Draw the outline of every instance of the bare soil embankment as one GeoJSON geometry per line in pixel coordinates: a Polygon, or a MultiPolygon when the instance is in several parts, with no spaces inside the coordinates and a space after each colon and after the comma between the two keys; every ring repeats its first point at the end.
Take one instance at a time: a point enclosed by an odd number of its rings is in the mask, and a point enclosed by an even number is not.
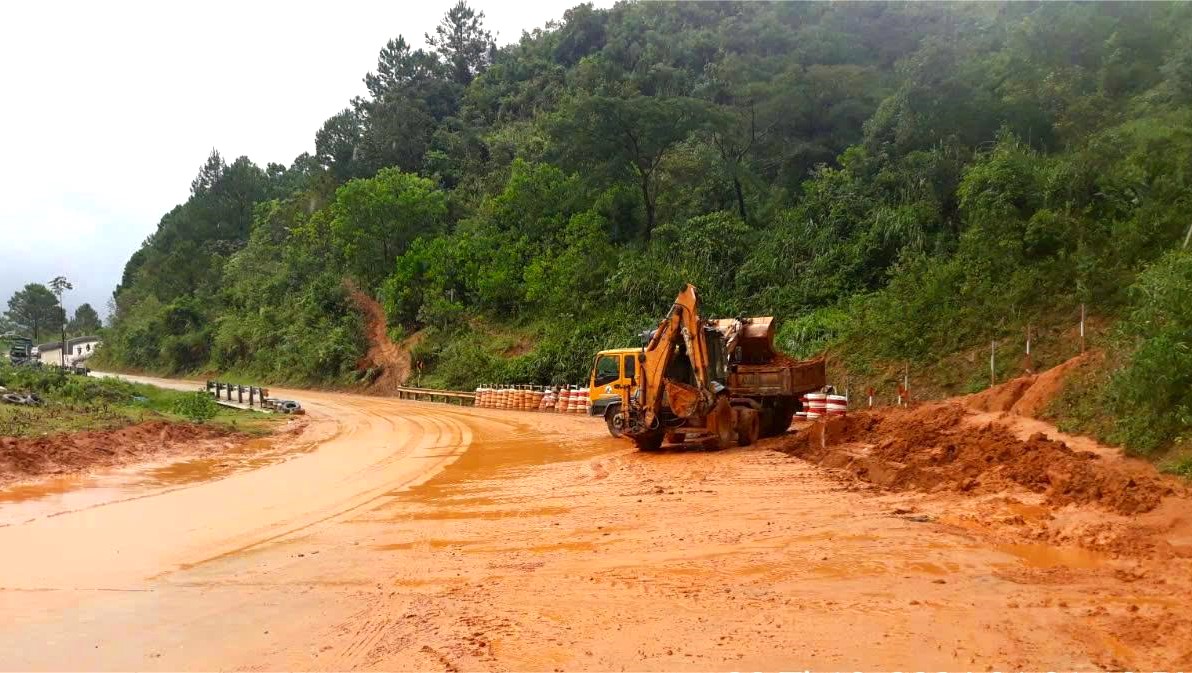
{"type": "Polygon", "coordinates": [[[375,394],[393,394],[397,388],[405,385],[411,375],[412,367],[411,349],[421,342],[423,335],[420,331],[395,344],[389,337],[387,320],[383,307],[373,298],[353,285],[346,284],[353,299],[365,317],[369,348],[367,354],[357,364],[357,370],[375,372],[367,384],[366,391],[375,394]]]}
{"type": "Polygon", "coordinates": [[[1062,387],[1064,377],[1089,360],[1082,356],[1038,375],[1025,376],[978,394],[914,407],[881,409],[799,426],[794,435],[774,441],[773,448],[820,466],[845,487],[899,503],[891,512],[906,519],[934,525],[1021,559],[1021,565],[995,569],[995,575],[1022,589],[1006,592],[1004,608],[1072,640],[1074,648],[1098,668],[1185,666],[1192,662],[1192,623],[1182,608],[1192,599],[1192,499],[1187,483],[1158,473],[1152,464],[1124,457],[1120,451],[1087,438],[1065,435],[1037,417],[1062,387]]]}
{"type": "MultiPolygon", "coordinates": [[[[0,486],[52,476],[78,474],[141,463],[208,457],[235,450],[253,439],[252,435],[234,430],[225,425],[205,425],[164,421],[148,421],[116,429],[54,434],[36,437],[0,437],[0,486]]],[[[289,436],[299,431],[305,421],[293,420],[285,428],[284,435],[289,436]]]]}
{"type": "Polygon", "coordinates": [[[1147,466],[1105,459],[1093,452],[1075,450],[1039,431],[1022,440],[1007,426],[996,421],[978,422],[970,416],[970,410],[957,401],[909,408],[866,412],[814,424],[783,445],[782,450],[825,466],[843,469],[855,477],[891,490],[954,491],[984,493],[1003,491],[1011,484],[1044,496],[1048,505],[1094,504],[1120,514],[1138,514],[1154,510],[1164,497],[1183,491],[1179,482],[1162,476],[1147,466]]]}
{"type": "Polygon", "coordinates": [[[976,411],[993,412],[1005,412],[1024,417],[1041,418],[1050,402],[1062,391],[1066,378],[1078,370],[1103,358],[1103,353],[1089,352],[1068,360],[1043,372],[1021,376],[982,392],[957,398],[966,407],[976,411]]]}

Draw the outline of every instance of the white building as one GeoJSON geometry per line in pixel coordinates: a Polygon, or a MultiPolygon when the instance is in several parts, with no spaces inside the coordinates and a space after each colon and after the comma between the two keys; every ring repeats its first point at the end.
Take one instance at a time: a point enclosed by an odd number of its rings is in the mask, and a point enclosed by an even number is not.
{"type": "MultiPolygon", "coordinates": [[[[92,355],[102,342],[97,336],[84,336],[66,340],[67,349],[65,360],[66,365],[75,365],[83,362],[92,355]]],[[[62,363],[62,342],[57,341],[49,343],[42,344],[37,347],[41,362],[46,365],[54,365],[62,363]]]]}

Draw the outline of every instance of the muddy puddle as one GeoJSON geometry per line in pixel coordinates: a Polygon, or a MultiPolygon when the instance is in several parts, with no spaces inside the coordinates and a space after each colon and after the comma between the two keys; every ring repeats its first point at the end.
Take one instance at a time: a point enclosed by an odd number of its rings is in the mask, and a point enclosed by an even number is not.
{"type": "MultiPolygon", "coordinates": [[[[479,419],[465,415],[475,425],[472,443],[467,452],[430,480],[412,488],[390,492],[396,499],[395,505],[422,505],[422,510],[403,510],[398,518],[426,519],[445,518],[494,518],[550,515],[562,513],[558,507],[537,507],[523,499],[521,506],[511,507],[509,498],[493,497],[497,481],[549,463],[573,461],[625,449],[625,444],[607,435],[601,435],[597,420],[580,436],[550,433],[549,418],[546,429],[514,420],[479,419]],[[503,504],[504,509],[489,509],[503,504]]],[[[574,424],[561,427],[574,429],[574,424]]]]}
{"type": "Polygon", "coordinates": [[[1023,544],[996,544],[995,549],[1016,558],[1021,565],[1034,569],[1045,569],[1063,567],[1078,569],[1093,569],[1102,567],[1110,560],[1102,554],[1078,547],[1059,547],[1042,544],[1021,543],[1023,544]]]}
{"type": "Polygon", "coordinates": [[[35,519],[94,507],[220,479],[242,472],[261,468],[312,450],[315,443],[275,442],[270,436],[248,440],[215,456],[148,462],[132,466],[102,470],[89,474],[68,475],[29,483],[11,485],[0,490],[0,526],[21,523],[35,519]]]}

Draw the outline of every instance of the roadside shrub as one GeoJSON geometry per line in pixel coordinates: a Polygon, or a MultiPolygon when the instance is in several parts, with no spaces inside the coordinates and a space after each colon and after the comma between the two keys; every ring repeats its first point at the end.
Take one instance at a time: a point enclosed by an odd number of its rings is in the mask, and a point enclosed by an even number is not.
{"type": "Polygon", "coordinates": [[[1133,307],[1120,324],[1120,348],[1131,349],[1125,364],[1111,376],[1108,393],[1109,408],[1117,418],[1117,427],[1110,437],[1134,452],[1151,455],[1158,452],[1192,429],[1192,253],[1173,251],[1143,272],[1130,291],[1133,307]]]}
{"type": "Polygon", "coordinates": [[[63,379],[56,389],[51,391],[55,396],[71,402],[83,404],[108,403],[122,403],[130,401],[135,394],[132,384],[118,379],[100,379],[76,376],[68,376],[63,379]]]}
{"type": "Polygon", "coordinates": [[[174,402],[171,411],[195,423],[202,423],[215,417],[219,410],[219,406],[210,395],[204,392],[195,392],[178,397],[174,402]]]}
{"type": "Polygon", "coordinates": [[[809,358],[824,352],[830,345],[839,339],[846,328],[849,315],[843,308],[829,307],[810,312],[780,324],[776,339],[779,349],[794,357],[809,358]]]}

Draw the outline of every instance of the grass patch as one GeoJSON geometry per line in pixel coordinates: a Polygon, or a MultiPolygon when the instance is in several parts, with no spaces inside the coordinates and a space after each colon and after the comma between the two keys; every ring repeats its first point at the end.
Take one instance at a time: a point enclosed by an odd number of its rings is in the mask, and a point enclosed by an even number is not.
{"type": "Polygon", "coordinates": [[[1069,376],[1060,394],[1051,402],[1046,411],[1048,417],[1054,419],[1056,426],[1063,432],[1091,436],[1104,443],[1114,443],[1113,439],[1118,421],[1107,408],[1108,402],[1106,392],[1110,384],[1111,374],[1111,364],[1101,363],[1095,366],[1080,369],[1069,376]]]}
{"type": "Polygon", "coordinates": [[[1181,457],[1169,461],[1163,464],[1161,469],[1167,473],[1179,476],[1185,479],[1192,480],[1192,452],[1181,457]]]}
{"type": "MultiPolygon", "coordinates": [[[[13,368],[3,364],[0,368],[0,384],[11,392],[36,393],[44,400],[40,406],[0,404],[0,436],[34,436],[90,430],[111,430],[137,423],[156,420],[172,422],[190,422],[177,412],[179,402],[194,394],[111,378],[96,378],[67,374],[47,368],[13,368]]],[[[205,422],[254,435],[265,435],[285,420],[282,416],[220,406],[213,417],[205,422]]]]}

